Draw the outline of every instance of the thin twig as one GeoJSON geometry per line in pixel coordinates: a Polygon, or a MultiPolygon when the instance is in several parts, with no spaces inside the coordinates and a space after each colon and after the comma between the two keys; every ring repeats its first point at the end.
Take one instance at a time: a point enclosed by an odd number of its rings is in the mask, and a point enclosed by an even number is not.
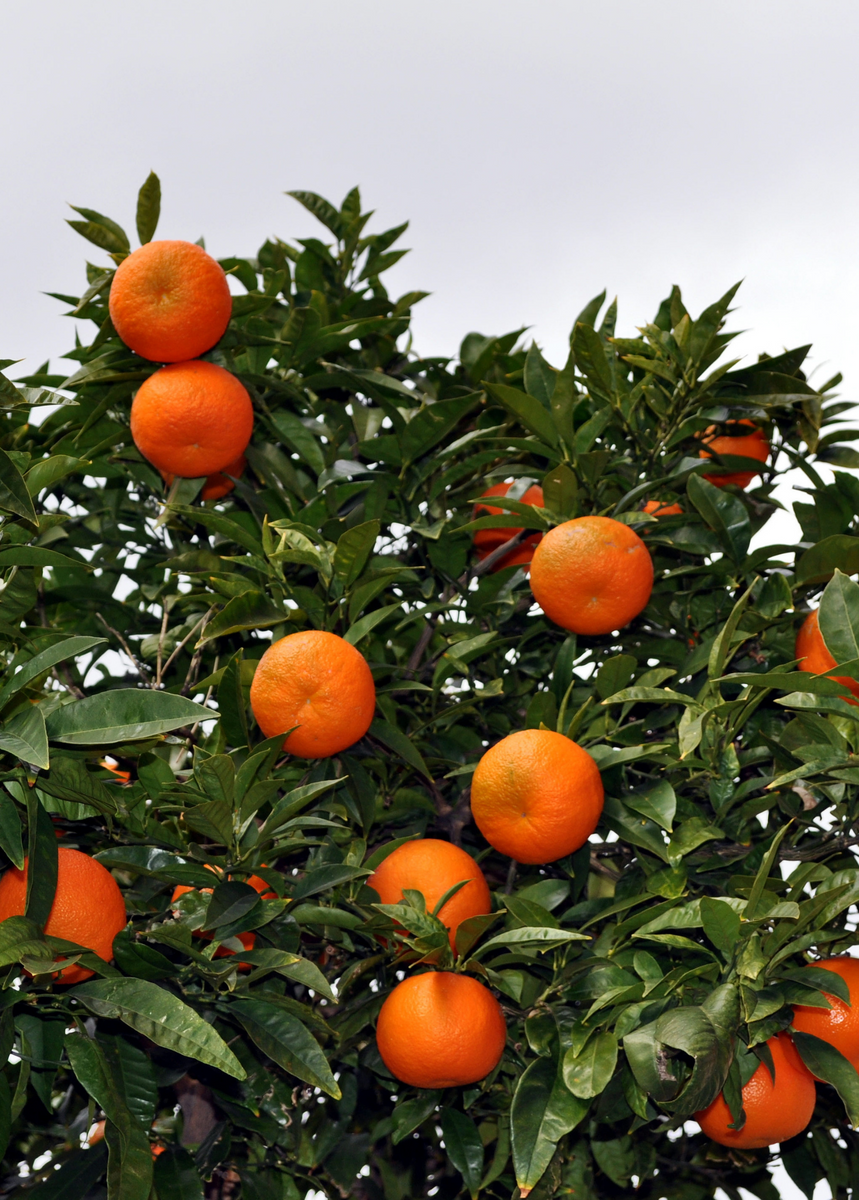
{"type": "Polygon", "coordinates": [[[162,658],[163,646],[166,635],[169,616],[169,609],[165,600],[163,607],[162,621],[157,650],[156,674],[154,687],[160,688],[162,675],[162,658]]]}
{"type": "Polygon", "coordinates": [[[508,869],[504,890],[504,894],[509,895],[512,893],[516,878],[518,865],[515,859],[511,859],[508,869]]]}
{"type": "Polygon", "coordinates": [[[121,634],[107,623],[101,613],[96,612],[96,616],[101,622],[107,631],[115,637],[123,649],[137,671],[142,681],[148,686],[152,686],[148,669],[144,665],[134,654],[121,634]]]}
{"type": "Polygon", "coordinates": [[[213,614],[216,610],[217,606],[212,606],[208,612],[201,618],[177,646],[167,660],[162,669],[159,666],[159,673],[156,682],[160,685],[161,678],[166,674],[168,669],[185,646],[198,629],[202,632],[202,630],[208,622],[213,614]]]}

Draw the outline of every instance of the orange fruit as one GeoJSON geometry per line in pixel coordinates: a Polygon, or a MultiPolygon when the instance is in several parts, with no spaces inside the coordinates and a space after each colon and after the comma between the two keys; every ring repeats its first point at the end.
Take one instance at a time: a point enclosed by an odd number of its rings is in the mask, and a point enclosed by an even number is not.
{"type": "Polygon", "coordinates": [[[757,1149],[786,1141],[802,1131],[810,1122],[816,1102],[816,1090],[814,1080],[788,1035],[781,1032],[766,1042],[771,1052],[775,1069],[775,1082],[764,1062],[760,1064],[741,1092],[747,1120],[740,1131],[729,1129],[732,1119],[722,1093],[704,1110],[694,1115],[706,1135],[720,1144],[740,1149],[757,1149]]]}
{"type": "Polygon", "coordinates": [[[829,1010],[805,1005],[794,1005],[793,1027],[798,1031],[811,1034],[833,1045],[855,1066],[859,1065],[859,959],[846,956],[822,960],[808,965],[832,971],[847,982],[850,998],[850,1006],[834,995],[823,993],[826,999],[832,1006],[829,1010]]]}
{"type": "Polygon", "coordinates": [[[657,500],[649,500],[643,507],[642,511],[649,514],[653,514],[660,517],[671,515],[682,515],[684,511],[680,505],[675,503],[671,504],[665,504],[657,500]]]}
{"type": "Polygon", "coordinates": [[[144,381],[133,400],[130,420],[132,437],[140,453],[161,472],[195,479],[221,472],[243,455],[253,431],[253,406],[246,390],[235,376],[217,365],[200,359],[165,366],[144,381]]]}
{"type": "MultiPolygon", "coordinates": [[[[200,498],[205,501],[220,499],[234,489],[235,484],[229,476],[237,478],[241,476],[247,464],[246,456],[242,454],[234,462],[227,465],[222,472],[217,472],[208,476],[200,493],[200,498]]],[[[167,488],[171,487],[175,479],[175,475],[161,470],[161,475],[167,488]]]]}
{"type": "Polygon", "coordinates": [[[104,1139],[105,1133],[105,1120],[103,1119],[96,1122],[89,1131],[86,1144],[91,1147],[104,1139]]]}
{"type": "Polygon", "coordinates": [[[629,526],[607,517],[587,516],[565,522],[548,532],[534,552],[530,578],[532,593],[548,617],[562,627],[578,634],[604,634],[625,626],[644,609],[649,600],[653,582],[652,560],[642,540],[629,526]]]}
{"type": "MultiPolygon", "coordinates": [[[[99,862],[83,852],[69,848],[58,848],[58,874],[55,898],[44,929],[45,934],[76,943],[90,950],[107,962],[113,957],[113,940],[126,923],[126,912],[122,893],[111,873],[99,862]]],[[[25,914],[28,859],[21,870],[11,866],[0,880],[0,921],[25,914]]],[[[75,964],[58,971],[57,980],[65,984],[78,983],[92,976],[95,972],[75,964]]]]}
{"type": "Polygon", "coordinates": [[[148,243],[127,257],[117,268],[110,290],[109,311],[115,330],[127,346],[146,359],[158,362],[178,362],[196,358],[213,347],[223,335],[231,317],[232,301],[226,275],[218,262],[199,246],[185,241],[162,240],[148,243]]]}
{"type": "MultiPolygon", "coordinates": [[[[717,434],[717,426],[708,426],[703,435],[703,440],[708,448],[699,450],[699,458],[708,458],[714,455],[740,457],[754,459],[764,464],[769,457],[770,445],[762,431],[756,427],[750,419],[725,422],[725,428],[737,430],[741,426],[748,426],[753,432],[745,435],[739,434],[735,436],[717,434]]],[[[718,487],[724,487],[730,484],[743,488],[747,487],[757,475],[761,473],[759,469],[714,475],[703,475],[706,480],[718,487]]]]}
{"type": "Polygon", "coordinates": [[[375,706],[375,688],[370,668],[360,652],[342,638],[329,632],[309,630],[288,635],[272,644],[259,661],[250,689],[251,706],[256,720],[266,738],[290,731],[283,748],[302,758],[326,758],[345,750],[363,737],[372,722],[375,706]]]}
{"type": "Polygon", "coordinates": [[[457,927],[466,918],[491,912],[490,892],[480,867],[466,851],[440,839],[424,838],[404,843],[387,856],[366,883],[377,892],[383,904],[397,904],[402,901],[404,888],[421,892],[425,898],[427,912],[431,913],[439,900],[449,888],[465,879],[470,881],[445,903],[438,915],[449,930],[451,946],[454,950],[457,927]]]}
{"type": "MultiPolygon", "coordinates": [[[[259,893],[263,899],[276,899],[276,894],[267,882],[256,874],[239,880],[246,883],[259,893]]],[[[253,950],[255,943],[255,932],[243,932],[235,935],[246,951],[253,950]]],[[[174,889],[171,899],[171,905],[175,903],[180,896],[197,889],[184,885],[177,885],[174,889]]],[[[223,957],[232,955],[236,952],[228,947],[221,945],[215,952],[214,957],[223,957]]],[[[195,935],[211,940],[214,935],[211,931],[198,930],[195,935]]],[[[206,868],[216,874],[222,874],[219,870],[209,864],[205,864],[206,868]]],[[[243,970],[250,970],[250,964],[241,962],[237,965],[243,970]]],[[[200,889],[203,894],[211,894],[213,889],[209,888],[200,889]]],[[[227,876],[227,881],[231,880],[233,876],[227,876]]]]}
{"type": "Polygon", "coordinates": [[[474,820],[487,841],[496,849],[521,863],[545,864],[570,854],[581,847],[596,828],[603,808],[604,790],[599,770],[593,758],[577,744],[561,734],[547,730],[524,730],[509,735],[488,750],[480,760],[472,779],[471,808],[474,820]]]}
{"type": "Polygon", "coordinates": [[[506,1025],[500,1005],[488,989],[472,977],[451,972],[429,972],[408,977],[394,988],[383,1004],[377,1022],[377,1045],[383,1061],[391,1074],[403,1082],[421,1088],[435,1089],[469,1084],[484,1078],[499,1063],[506,1041],[506,1025]]]}
{"type": "MultiPolygon", "coordinates": [[[[797,635],[795,646],[795,657],[800,660],[798,669],[816,674],[821,674],[838,665],[826,647],[818,622],[818,610],[813,610],[805,619],[797,635]]],[[[850,691],[855,696],[859,697],[859,681],[848,677],[828,676],[850,691]]],[[[851,704],[855,704],[854,700],[847,700],[851,704]]]]}
{"type": "MultiPolygon", "coordinates": [[[[477,530],[473,536],[478,560],[482,561],[500,546],[522,531],[522,527],[505,527],[499,528],[477,530]]],[[[543,536],[540,532],[534,532],[508,554],[498,561],[492,569],[492,573],[511,566],[531,564],[534,549],[543,536]]],[[[542,488],[538,485],[531,485],[520,498],[521,503],[543,507],[544,501],[542,488]]],[[[491,505],[477,504],[474,510],[474,517],[489,515],[496,516],[502,515],[505,510],[491,505]]],[[[499,483],[489,488],[481,495],[485,497],[506,496],[513,483],[499,483]]]]}

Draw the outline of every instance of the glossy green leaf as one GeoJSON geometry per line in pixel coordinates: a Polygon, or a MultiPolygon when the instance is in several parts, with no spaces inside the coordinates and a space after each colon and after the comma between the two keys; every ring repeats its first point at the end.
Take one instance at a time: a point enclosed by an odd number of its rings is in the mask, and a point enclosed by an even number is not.
{"type": "Polygon", "coordinates": [[[34,507],[25,480],[15,464],[4,451],[0,449],[0,510],[17,515],[35,526],[37,522],[34,507]]]}
{"type": "Polygon", "coordinates": [[[807,1067],[818,1078],[830,1084],[835,1088],[844,1104],[850,1122],[854,1127],[859,1125],[859,1074],[853,1064],[832,1044],[808,1033],[795,1031],[792,1034],[794,1043],[807,1067]]]}
{"type": "Polygon", "coordinates": [[[139,191],[138,195],[136,215],[136,228],[141,245],[148,243],[153,239],[159,221],[161,201],[161,187],[159,177],[151,170],[139,191]]]}
{"type": "Polygon", "coordinates": [[[523,1197],[527,1196],[542,1177],[555,1151],[558,1141],[581,1121],[589,1108],[589,1102],[573,1096],[560,1078],[553,1059],[539,1058],[530,1064],[519,1078],[514,1094],[511,1110],[511,1130],[513,1157],[517,1184],[523,1197]]]}
{"type": "Polygon", "coordinates": [[[0,727],[0,751],[11,755],[26,764],[31,764],[42,769],[47,769],[50,761],[45,719],[40,708],[33,706],[20,711],[0,727]]]}
{"type": "Polygon", "coordinates": [[[205,720],[217,719],[217,713],[182,696],[157,691],[134,689],[115,689],[74,701],[52,711],[46,722],[48,735],[51,740],[68,744],[109,746],[124,742],[141,740],[205,720]]]}
{"type": "Polygon", "coordinates": [[[275,606],[261,591],[250,590],[230,599],[225,607],[208,622],[197,644],[198,648],[217,638],[230,635],[242,630],[261,628],[269,628],[283,621],[285,616],[284,610],[275,606]]]}
{"type": "Polygon", "coordinates": [[[470,1117],[454,1108],[446,1107],[441,1114],[441,1126],[448,1158],[454,1167],[462,1175],[465,1186],[473,1200],[478,1194],[483,1173],[484,1157],[484,1147],[476,1125],[470,1117]]]}
{"type": "Polygon", "coordinates": [[[741,563],[747,553],[752,532],[748,513],[743,502],[731,493],[712,484],[698,475],[693,474],[688,478],[687,489],[689,499],[719,539],[726,553],[737,563],[741,563]]]}
{"type": "Polygon", "coordinates": [[[820,631],[827,648],[837,663],[859,659],[859,586],[837,568],[821,599],[818,618],[820,631]]]}
{"type": "Polygon", "coordinates": [[[25,662],[0,691],[0,708],[12,696],[40,675],[59,663],[87,652],[99,645],[106,645],[106,639],[98,637],[72,636],[55,643],[25,662]]]}
{"type": "Polygon", "coordinates": [[[293,1075],[337,1099],[341,1093],[325,1056],[316,1040],[295,1016],[275,1004],[255,999],[237,999],[230,1005],[230,1012],[240,1023],[263,1053],[293,1075]]]}
{"type": "Polygon", "coordinates": [[[496,384],[487,384],[487,390],[497,400],[528,430],[550,446],[556,446],[558,437],[554,423],[550,414],[539,401],[523,392],[506,385],[496,384]]]}
{"type": "Polygon", "coordinates": [[[565,1053],[562,1066],[563,1082],[572,1094],[582,1100],[588,1100],[602,1093],[611,1079],[617,1062],[618,1052],[617,1038],[611,1033],[606,1031],[590,1038],[578,1054],[574,1054],[572,1048],[565,1053]]]}

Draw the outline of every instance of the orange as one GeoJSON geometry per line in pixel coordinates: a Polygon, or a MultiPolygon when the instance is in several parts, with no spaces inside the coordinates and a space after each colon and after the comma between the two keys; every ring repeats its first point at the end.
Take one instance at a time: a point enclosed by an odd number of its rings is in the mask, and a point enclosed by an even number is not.
{"type": "MultiPolygon", "coordinates": [[[[703,439],[708,448],[699,450],[699,458],[708,458],[714,455],[740,457],[754,459],[764,464],[769,457],[770,446],[762,431],[754,426],[753,422],[747,419],[725,422],[725,428],[737,430],[739,426],[748,426],[754,431],[746,435],[717,435],[717,426],[710,426],[704,431],[703,439]]],[[[724,487],[730,484],[743,488],[748,486],[760,470],[748,470],[715,475],[703,475],[706,480],[718,487],[724,487]]]]}
{"type": "Polygon", "coordinates": [[[649,600],[653,582],[652,560],[642,540],[630,527],[608,517],[588,516],[564,522],[547,533],[534,553],[530,578],[532,593],[548,617],[562,627],[578,634],[605,634],[625,626],[644,609],[649,600]]]}
{"type": "MultiPolygon", "coordinates": [[[[276,899],[276,894],[267,882],[257,875],[252,875],[240,880],[253,888],[265,899],[276,899]]],[[[247,951],[253,950],[255,943],[255,932],[243,932],[236,935],[243,947],[247,951]]],[[[180,896],[197,889],[184,885],[177,885],[174,889],[171,899],[171,905],[175,903],[180,896]]],[[[225,946],[219,946],[215,953],[214,957],[223,957],[233,955],[235,951],[225,946]]],[[[211,931],[197,931],[197,935],[210,940],[214,936],[211,931]]],[[[218,869],[206,863],[206,869],[218,874],[222,874],[218,869]]],[[[250,964],[239,962],[239,968],[245,970],[250,969],[250,964]]],[[[200,889],[203,894],[211,894],[213,889],[209,888],[200,889]]],[[[227,876],[227,881],[231,880],[233,876],[227,876]]]]}
{"type": "Polygon", "coordinates": [[[105,1133],[105,1120],[103,1119],[96,1122],[89,1131],[86,1144],[91,1147],[104,1139],[105,1133]]]}
{"type": "Polygon", "coordinates": [[[833,1006],[829,1009],[803,1005],[794,1006],[793,1026],[797,1031],[811,1034],[831,1044],[855,1066],[859,1065],[859,959],[846,956],[822,960],[808,965],[832,971],[847,982],[850,998],[850,1006],[834,995],[824,993],[826,1000],[833,1006]]]}
{"type": "Polygon", "coordinates": [[[377,1022],[377,1045],[383,1061],[391,1074],[403,1082],[421,1088],[435,1089],[469,1084],[484,1078],[499,1063],[506,1041],[506,1025],[500,1005],[488,989],[472,977],[450,972],[429,972],[409,977],[395,987],[383,1004],[377,1022]]]}
{"type": "MultiPolygon", "coordinates": [[[[113,957],[113,939],[126,924],[126,912],[122,893],[111,873],[100,863],[85,853],[71,848],[59,848],[58,853],[58,874],[55,898],[44,929],[45,934],[76,943],[92,951],[106,962],[113,957]]],[[[28,859],[23,870],[11,867],[0,880],[0,920],[25,914],[28,859]]],[[[56,979],[65,984],[83,982],[95,973],[78,965],[71,965],[58,972],[56,979]]]]}
{"type": "Polygon", "coordinates": [[[185,241],[161,240],[144,245],[124,260],[117,269],[110,290],[109,311],[115,329],[124,343],[144,358],[158,362],[177,362],[195,358],[212,348],[224,334],[231,316],[232,301],[226,276],[218,262],[199,246],[185,241]]]}
{"type": "Polygon", "coordinates": [[[448,900],[437,915],[449,929],[451,947],[455,950],[455,937],[458,926],[466,918],[491,912],[490,892],[481,869],[472,857],[462,849],[440,839],[424,838],[404,843],[387,856],[366,883],[378,893],[383,904],[397,904],[402,901],[404,888],[421,892],[425,898],[427,911],[431,913],[439,900],[449,888],[466,879],[470,881],[448,900]]]}
{"type": "Polygon", "coordinates": [[[782,1032],[766,1042],[771,1052],[775,1069],[775,1082],[764,1062],[760,1064],[741,1092],[747,1120],[740,1131],[728,1128],[732,1121],[729,1108],[721,1093],[708,1108],[694,1115],[706,1135],[720,1144],[740,1149],[757,1149],[786,1141],[805,1129],[812,1117],[816,1099],[814,1079],[802,1061],[790,1037],[782,1032]]]}
{"type": "Polygon", "coordinates": [[[665,504],[657,500],[649,500],[643,507],[642,511],[649,514],[653,514],[660,517],[671,515],[682,515],[684,510],[679,504],[665,504]]]}
{"type": "Polygon", "coordinates": [[[160,471],[189,478],[208,476],[224,470],[241,456],[249,443],[253,428],[253,407],[248,393],[236,377],[217,365],[201,360],[171,364],[157,371],[141,385],[132,403],[130,424],[133,439],[140,453],[160,471]]]}
{"type": "Polygon", "coordinates": [[[603,808],[604,790],[599,770],[593,758],[577,744],[560,734],[547,730],[525,730],[508,735],[485,753],[479,762],[472,779],[471,806],[473,818],[486,839],[494,848],[521,863],[540,864],[552,862],[579,849],[596,829],[603,808]]]}
{"type": "MultiPolygon", "coordinates": [[[[800,660],[798,669],[816,674],[821,674],[838,665],[826,647],[818,622],[818,610],[813,610],[806,618],[797,635],[795,646],[795,657],[800,660]]],[[[859,698],[859,681],[848,677],[829,676],[848,690],[859,698]]],[[[847,702],[854,705],[853,699],[847,702]]]]}
{"type": "MultiPolygon", "coordinates": [[[[474,544],[477,551],[478,560],[482,561],[500,546],[522,531],[520,526],[476,530],[474,537],[474,544]]],[[[493,573],[507,567],[530,564],[533,556],[534,549],[543,536],[540,532],[533,532],[521,544],[497,562],[491,569],[493,573]]],[[[543,507],[544,501],[542,488],[538,485],[531,485],[520,498],[521,503],[543,507]]],[[[477,504],[474,510],[474,517],[489,515],[496,516],[502,515],[505,510],[491,505],[477,504]]],[[[506,496],[513,483],[499,483],[491,487],[481,495],[485,497],[506,496]]]]}
{"type": "Polygon", "coordinates": [[[261,658],[251,683],[250,700],[255,718],[266,738],[293,730],[285,739],[284,749],[302,758],[326,758],[345,750],[363,737],[372,722],[375,706],[375,688],[370,668],[360,652],[342,638],[329,632],[310,630],[288,635],[271,645],[261,658]]]}
{"type": "MultiPolygon", "coordinates": [[[[220,499],[234,489],[235,483],[227,476],[240,477],[244,470],[248,461],[243,453],[234,462],[227,465],[222,472],[217,472],[207,477],[200,494],[200,498],[205,501],[220,499]]],[[[176,476],[162,470],[160,473],[168,490],[172,485],[176,476]]]]}

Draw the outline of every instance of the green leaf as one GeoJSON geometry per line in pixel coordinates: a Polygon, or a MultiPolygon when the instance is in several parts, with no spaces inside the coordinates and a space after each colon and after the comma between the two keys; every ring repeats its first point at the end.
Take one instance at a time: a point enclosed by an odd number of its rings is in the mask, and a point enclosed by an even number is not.
{"type": "Polygon", "coordinates": [[[402,612],[402,602],[399,602],[374,610],[357,620],[347,631],[344,635],[344,639],[355,647],[378,625],[394,612],[402,612]]]}
{"type": "MultiPolygon", "coordinates": [[[[156,1159],[154,1165],[154,1181],[158,1200],[203,1200],[204,1196],[203,1184],[193,1158],[187,1150],[180,1146],[171,1143],[156,1159]]],[[[248,1178],[243,1170],[243,1177],[248,1178]]],[[[282,1200],[279,1195],[275,1200],[282,1200]]]]}
{"type": "Polygon", "coordinates": [[[780,829],[772,840],[769,848],[760,865],[750,892],[743,917],[747,920],[753,920],[758,914],[759,906],[763,896],[767,881],[777,860],[778,851],[782,841],[791,825],[787,824],[780,829]]]}
{"type": "Polygon", "coordinates": [[[41,709],[34,705],[20,711],[0,728],[0,751],[10,754],[27,764],[31,764],[42,769],[47,769],[49,765],[49,751],[45,720],[41,709]]]}
{"type": "Polygon", "coordinates": [[[484,1158],[484,1147],[476,1125],[468,1115],[450,1107],[446,1107],[441,1114],[442,1133],[448,1158],[453,1166],[462,1175],[464,1184],[473,1200],[477,1197],[483,1172],[484,1158]]]}
{"type": "Polygon", "coordinates": [[[230,635],[243,630],[272,627],[283,622],[287,614],[283,609],[275,606],[263,592],[256,590],[249,590],[231,598],[220,613],[216,614],[206,625],[197,644],[198,649],[217,638],[230,635]]]}
{"type": "Polygon", "coordinates": [[[477,392],[463,396],[459,396],[426,405],[409,421],[399,438],[404,465],[408,465],[420,457],[426,454],[454,428],[480,401],[481,393],[477,392]]]}
{"type": "Polygon", "coordinates": [[[522,1197],[526,1197],[542,1177],[554,1154],[558,1142],[582,1120],[588,1110],[589,1102],[573,1096],[560,1078],[554,1060],[539,1058],[528,1066],[519,1079],[513,1098],[511,1110],[511,1129],[513,1156],[516,1179],[522,1197]]]}
{"type": "Polygon", "coordinates": [[[341,1091],[331,1072],[328,1062],[317,1041],[297,1018],[277,1005],[262,1000],[240,999],[231,1002],[229,1013],[238,1020],[261,1051],[291,1074],[337,1099],[341,1097],[341,1091]]]}
{"type": "Polygon", "coordinates": [[[91,465],[88,460],[78,458],[66,455],[57,455],[44,459],[38,460],[26,473],[25,480],[30,497],[35,497],[43,490],[51,487],[72,472],[79,471],[91,465]]]}
{"type": "Polygon", "coordinates": [[[53,823],[35,793],[35,789],[30,789],[27,795],[28,833],[27,878],[25,917],[43,927],[52,909],[56,889],[58,870],[58,858],[57,841],[53,823]]]}
{"type": "Polygon", "coordinates": [[[348,589],[357,580],[364,568],[378,538],[381,525],[379,520],[375,519],[352,527],[343,533],[338,540],[334,557],[334,573],[342,582],[344,589],[348,589]]]}
{"type": "Polygon", "coordinates": [[[392,1140],[395,1146],[433,1115],[442,1099],[443,1091],[427,1089],[420,1092],[414,1099],[398,1103],[391,1114],[393,1127],[392,1140]]]}
{"type": "Polygon", "coordinates": [[[854,1127],[859,1125],[859,1074],[853,1064],[832,1044],[808,1033],[794,1031],[791,1035],[798,1051],[809,1070],[818,1078],[830,1084],[835,1088],[843,1102],[850,1122],[854,1127]]]}
{"type": "Polygon", "coordinates": [[[113,689],[65,705],[53,711],[46,720],[49,739],[67,744],[108,746],[152,737],[205,720],[217,719],[217,713],[180,695],[143,689],[113,689]]]}
{"type": "Polygon", "coordinates": [[[32,501],[24,478],[13,461],[4,451],[0,449],[0,510],[12,513],[24,519],[34,526],[38,523],[32,501]]]}
{"type": "Polygon", "coordinates": [[[104,1173],[107,1159],[107,1145],[102,1142],[87,1150],[75,1152],[55,1171],[43,1182],[30,1189],[28,1200],[79,1200],[83,1197],[88,1196],[104,1173]]]}
{"type": "Polygon", "coordinates": [[[496,935],[481,945],[475,953],[474,957],[482,956],[489,949],[506,946],[529,946],[544,949],[550,949],[568,942],[582,940],[589,940],[588,936],[579,932],[547,927],[526,926],[496,935]]]}
{"type": "Polygon", "coordinates": [[[651,820],[670,833],[672,829],[674,816],[676,811],[676,797],[673,789],[668,781],[662,781],[649,792],[642,795],[635,793],[627,794],[624,798],[624,803],[630,808],[651,820]]]}
{"type": "Polygon", "coordinates": [[[297,900],[326,891],[357,878],[371,874],[367,868],[362,868],[341,864],[328,864],[308,871],[297,883],[293,891],[293,899],[297,900]]]}
{"type": "Polygon", "coordinates": [[[859,538],[843,534],[835,534],[821,540],[801,555],[796,565],[796,583],[802,585],[823,582],[831,578],[835,570],[839,569],[848,575],[855,574],[859,569],[859,538]]]}
{"type": "Polygon", "coordinates": [[[571,1047],[564,1055],[562,1067],[564,1083],[573,1095],[585,1100],[595,1097],[603,1092],[614,1074],[618,1053],[617,1039],[613,1033],[606,1031],[590,1037],[578,1054],[575,1053],[575,1047],[571,1047]]]}
{"type": "Polygon", "coordinates": [[[13,916],[0,921],[0,968],[19,961],[22,956],[30,956],[36,958],[47,958],[45,942],[38,924],[32,919],[21,916],[13,916]]]}
{"type": "Polygon", "coordinates": [[[90,570],[86,563],[45,547],[37,546],[21,545],[0,550],[0,568],[5,568],[10,566],[33,567],[71,567],[81,570],[90,570]]]}
{"type": "Polygon", "coordinates": [[[826,647],[837,663],[845,662],[859,658],[859,586],[837,568],[832,578],[824,590],[819,607],[819,627],[826,647]]]}
{"type": "Polygon", "coordinates": [[[238,650],[229,660],[217,689],[218,708],[221,715],[221,726],[229,746],[242,747],[249,745],[249,735],[246,708],[241,682],[242,660],[242,651],[238,650]]]}
{"type": "Polygon", "coordinates": [[[316,193],[309,191],[295,190],[284,193],[295,199],[309,211],[337,237],[341,237],[343,221],[341,215],[335,207],[316,193]]]}
{"type": "Polygon", "coordinates": [[[151,170],[149,174],[139,191],[136,214],[136,228],[141,245],[148,243],[152,240],[157,227],[160,214],[161,198],[161,187],[159,177],[151,170]]]}
{"type": "Polygon", "coordinates": [[[306,465],[310,467],[317,476],[321,476],[325,469],[325,460],[316,435],[296,416],[287,410],[280,408],[272,416],[272,421],[283,442],[301,458],[306,465]]]}
{"type": "Polygon", "coordinates": [[[93,1012],[110,1019],[118,1019],[162,1047],[219,1069],[241,1081],[246,1075],[244,1068],[212,1026],[175,995],[149,980],[112,978],[88,981],[70,990],[69,994],[80,1001],[93,1012]]]}
{"type": "Polygon", "coordinates": [[[487,390],[497,400],[527,429],[538,437],[549,446],[557,446],[558,436],[552,417],[539,401],[523,392],[506,385],[486,384],[487,390]]]}
{"type": "Polygon", "coordinates": [[[742,501],[731,493],[714,485],[697,475],[693,474],[688,478],[687,491],[690,500],[709,526],[716,534],[725,551],[734,562],[741,563],[747,554],[752,532],[748,511],[742,501]]]}
{"type": "Polygon", "coordinates": [[[85,218],[85,222],[67,221],[69,225],[94,244],[113,253],[126,254],[130,251],[130,243],[122,227],[111,219],[91,209],[70,205],[73,210],[85,218]]]}
{"type": "Polygon", "coordinates": [[[408,737],[386,721],[376,718],[372,723],[369,731],[370,735],[383,743],[395,752],[406,762],[430,781],[432,777],[418,749],[408,737]]]}
{"type": "Polygon", "coordinates": [[[704,933],[716,948],[729,958],[733,955],[738,946],[740,931],[740,915],[729,905],[720,900],[704,896],[701,900],[700,909],[704,933]]]}
{"type": "Polygon", "coordinates": [[[120,1033],[112,1034],[99,1031],[98,1042],[103,1052],[115,1084],[129,1110],[145,1130],[149,1128],[155,1118],[158,1104],[158,1090],[155,1070],[151,1057],[143,1047],[120,1033]]]}
{"type": "Polygon", "coordinates": [[[74,636],[57,642],[24,663],[21,668],[5,685],[0,692],[0,709],[14,695],[34,679],[58,663],[85,653],[98,645],[106,645],[106,639],[98,637],[74,636]]]}
{"type": "Polygon", "coordinates": [[[18,869],[23,870],[24,860],[21,819],[16,805],[7,791],[0,791],[0,848],[18,869]]]}
{"type": "Polygon", "coordinates": [[[532,343],[525,360],[524,375],[524,380],[526,392],[538,400],[545,408],[550,409],[552,397],[557,379],[557,373],[544,358],[536,343],[532,343]]]}

